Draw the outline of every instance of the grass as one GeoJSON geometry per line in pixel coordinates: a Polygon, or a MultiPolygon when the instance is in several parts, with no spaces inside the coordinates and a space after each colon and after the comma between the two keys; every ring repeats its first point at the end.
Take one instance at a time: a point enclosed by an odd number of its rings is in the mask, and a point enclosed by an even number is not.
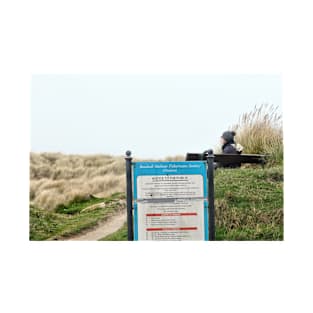
{"type": "Polygon", "coordinates": [[[56,209],[51,211],[31,206],[30,209],[30,240],[60,240],[65,239],[68,237],[79,233],[86,229],[89,229],[95,226],[101,221],[106,220],[112,213],[125,208],[124,202],[125,200],[125,195],[120,193],[116,193],[111,196],[106,198],[93,198],[89,200],[79,201],[78,200],[74,201],[67,206],[60,206],[56,209]],[[99,204],[101,203],[105,203],[104,207],[99,204]],[[92,208],[89,210],[84,210],[88,207],[92,208]]]}
{"type": "Polygon", "coordinates": [[[215,183],[215,205],[216,227],[216,240],[283,240],[283,170],[282,166],[277,166],[263,169],[252,168],[234,169],[219,169],[216,174],[215,183]]]}
{"type": "Polygon", "coordinates": [[[104,202],[106,200],[103,198],[97,198],[93,197],[88,200],[78,200],[80,199],[75,200],[67,205],[62,204],[58,206],[55,210],[56,213],[70,214],[72,215],[78,213],[79,213],[85,208],[92,205],[104,202]]]}
{"type": "MultiPolygon", "coordinates": [[[[31,154],[31,158],[36,158],[31,165],[38,166],[43,163],[47,163],[51,168],[46,167],[45,177],[37,176],[32,174],[30,195],[32,199],[30,207],[30,240],[60,240],[96,226],[98,222],[103,221],[115,211],[121,208],[119,200],[124,200],[125,182],[124,163],[111,157],[105,156],[66,156],[58,154],[49,154],[37,155],[31,154]],[[85,166],[85,172],[81,172],[78,177],[64,178],[68,174],[60,172],[60,166],[67,166],[73,170],[83,162],[85,166]],[[98,176],[100,170],[106,172],[103,177],[98,176]],[[59,172],[60,178],[56,178],[55,172],[59,172]],[[101,208],[101,202],[105,202],[106,206],[101,208]],[[110,168],[109,172],[105,170],[106,166],[110,168]],[[93,193],[103,195],[95,197],[93,193]]],[[[271,162],[264,169],[257,167],[251,167],[236,169],[218,169],[215,173],[216,240],[283,240],[283,168],[282,164],[271,162]]],[[[127,240],[127,233],[126,224],[121,230],[103,239],[104,240],[127,240]]],[[[179,161],[182,157],[178,156],[173,158],[179,161]]]]}
{"type": "Polygon", "coordinates": [[[102,198],[117,192],[124,192],[125,188],[125,179],[124,175],[125,165],[125,161],[123,157],[115,157],[107,155],[67,155],[59,153],[30,153],[30,202],[31,206],[53,211],[58,207],[63,205],[67,206],[74,201],[79,202],[90,199],[90,195],[102,198]]]}
{"type": "MultiPolygon", "coordinates": [[[[267,166],[263,169],[259,167],[232,169],[218,169],[215,173],[215,203],[216,225],[216,240],[283,240],[283,168],[281,164],[274,166],[267,166]]],[[[97,198],[90,195],[86,198],[77,197],[67,204],[60,204],[53,209],[47,209],[32,205],[30,209],[30,240],[60,240],[96,226],[99,221],[103,221],[115,211],[121,209],[121,202],[125,201],[125,193],[115,193],[111,196],[97,198]],[[105,207],[100,206],[104,201],[105,207]]],[[[119,231],[102,239],[112,241],[127,240],[127,228],[125,224],[119,231]]]]}
{"type": "Polygon", "coordinates": [[[244,148],[243,153],[252,154],[267,154],[269,157],[268,161],[272,165],[283,163],[283,138],[282,119],[282,115],[278,112],[278,108],[265,104],[264,104],[258,107],[256,105],[253,110],[240,116],[238,123],[230,128],[236,132],[236,136],[235,138],[236,142],[241,144],[244,148]]]}
{"type": "MultiPolygon", "coordinates": [[[[283,240],[283,166],[274,166],[276,167],[256,168],[218,169],[215,173],[215,207],[216,229],[216,240],[283,240]]],[[[125,224],[120,230],[101,240],[127,240],[127,228],[125,224]]]]}

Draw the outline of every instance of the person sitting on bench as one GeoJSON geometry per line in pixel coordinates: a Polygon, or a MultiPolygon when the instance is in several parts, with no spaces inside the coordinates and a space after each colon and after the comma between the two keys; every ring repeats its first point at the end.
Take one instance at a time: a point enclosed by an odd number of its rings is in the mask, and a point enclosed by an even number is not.
{"type": "MultiPolygon", "coordinates": [[[[241,154],[243,150],[243,147],[239,144],[235,142],[234,138],[236,134],[234,131],[226,131],[222,134],[221,138],[222,152],[224,154],[241,154]]],[[[241,166],[241,163],[230,163],[222,164],[218,163],[214,166],[217,167],[236,168],[241,166]]]]}

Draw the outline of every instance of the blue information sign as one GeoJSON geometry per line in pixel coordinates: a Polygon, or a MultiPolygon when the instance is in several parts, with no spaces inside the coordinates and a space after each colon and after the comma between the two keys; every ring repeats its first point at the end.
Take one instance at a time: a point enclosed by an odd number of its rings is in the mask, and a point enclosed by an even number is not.
{"type": "Polygon", "coordinates": [[[207,164],[204,160],[187,162],[137,162],[132,164],[133,168],[134,202],[134,240],[208,240],[208,209],[207,164]]]}

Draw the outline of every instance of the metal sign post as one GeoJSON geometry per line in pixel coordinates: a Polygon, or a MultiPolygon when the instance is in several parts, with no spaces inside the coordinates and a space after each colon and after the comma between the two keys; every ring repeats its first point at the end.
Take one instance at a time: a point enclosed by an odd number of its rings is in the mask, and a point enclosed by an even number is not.
{"type": "Polygon", "coordinates": [[[132,201],[133,203],[132,190],[132,162],[131,151],[126,151],[126,158],[125,156],[126,164],[126,188],[127,208],[127,221],[128,237],[128,241],[132,241],[134,237],[133,236],[133,206],[132,201]]]}
{"type": "Polygon", "coordinates": [[[214,196],[214,159],[213,150],[208,150],[207,159],[207,171],[208,187],[208,191],[209,211],[209,240],[214,241],[215,239],[215,217],[214,196]]]}

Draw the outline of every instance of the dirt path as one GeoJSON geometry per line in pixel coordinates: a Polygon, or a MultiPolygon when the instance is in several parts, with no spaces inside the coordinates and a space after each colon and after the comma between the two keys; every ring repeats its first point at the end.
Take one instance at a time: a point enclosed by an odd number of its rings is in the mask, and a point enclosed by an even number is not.
{"type": "Polygon", "coordinates": [[[81,234],[76,235],[66,240],[75,241],[95,241],[100,239],[116,231],[121,228],[126,221],[126,214],[125,210],[123,210],[118,213],[110,217],[105,221],[100,223],[97,227],[90,230],[81,234]]]}

